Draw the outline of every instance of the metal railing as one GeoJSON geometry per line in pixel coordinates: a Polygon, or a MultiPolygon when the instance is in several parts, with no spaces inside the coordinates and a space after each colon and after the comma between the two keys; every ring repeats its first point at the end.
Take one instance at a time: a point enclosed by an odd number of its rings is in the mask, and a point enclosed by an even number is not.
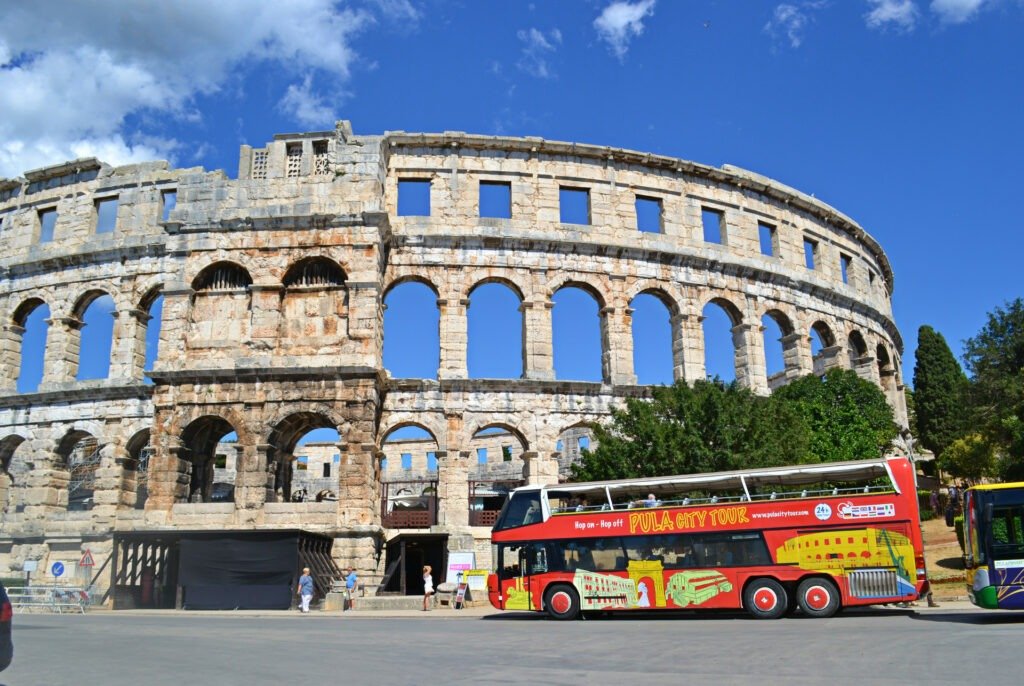
{"type": "Polygon", "coordinates": [[[13,609],[24,612],[41,611],[62,614],[66,611],[84,613],[94,601],[94,594],[90,587],[78,586],[30,586],[32,587],[12,588],[7,592],[13,609]]]}

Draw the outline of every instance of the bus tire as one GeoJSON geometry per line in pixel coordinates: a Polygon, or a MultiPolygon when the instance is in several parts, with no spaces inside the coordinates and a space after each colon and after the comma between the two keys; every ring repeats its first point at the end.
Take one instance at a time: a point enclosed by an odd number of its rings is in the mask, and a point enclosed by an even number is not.
{"type": "Polygon", "coordinates": [[[578,595],[574,588],[567,585],[559,584],[551,587],[545,592],[544,601],[546,611],[551,618],[560,621],[576,619],[580,612],[580,604],[578,595]]]}
{"type": "Polygon", "coordinates": [[[769,578],[764,578],[751,581],[744,590],[743,597],[744,608],[756,619],[778,619],[786,613],[788,606],[788,595],[785,589],[779,582],[769,578]]]}
{"type": "Polygon", "coordinates": [[[815,577],[802,580],[797,588],[797,598],[803,613],[810,617],[825,618],[834,616],[840,607],[840,598],[838,589],[832,581],[824,578],[815,577]]]}

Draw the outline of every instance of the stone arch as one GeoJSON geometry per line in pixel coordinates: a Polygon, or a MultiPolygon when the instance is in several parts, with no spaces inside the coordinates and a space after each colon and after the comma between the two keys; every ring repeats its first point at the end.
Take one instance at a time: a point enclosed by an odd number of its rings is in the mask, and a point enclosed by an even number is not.
{"type": "Polygon", "coordinates": [[[502,277],[493,277],[480,280],[470,288],[467,294],[467,340],[466,344],[467,378],[521,378],[526,367],[527,339],[523,315],[523,293],[515,283],[502,277]],[[480,302],[485,299],[486,312],[482,312],[480,302]],[[477,307],[472,306],[476,297],[477,307]]]}
{"type": "Polygon", "coordinates": [[[864,358],[868,356],[868,346],[862,334],[857,330],[852,330],[848,335],[847,342],[847,346],[851,368],[856,369],[864,358]]]}
{"type": "Polygon", "coordinates": [[[553,454],[558,463],[560,477],[568,478],[571,473],[571,466],[581,459],[582,451],[585,448],[592,450],[596,448],[597,444],[594,438],[594,426],[595,419],[591,420],[582,419],[563,426],[554,436],[554,442],[551,446],[553,454]],[[587,439],[584,443],[583,438],[587,439]]]}
{"type": "Polygon", "coordinates": [[[191,287],[194,291],[231,290],[241,289],[250,287],[253,282],[252,278],[247,269],[236,262],[225,260],[220,260],[212,263],[201,269],[191,283],[191,287]]]}
{"type": "Polygon", "coordinates": [[[897,371],[892,359],[887,348],[883,343],[879,342],[876,346],[875,357],[880,384],[883,390],[891,401],[897,389],[897,371]]]}
{"type": "Polygon", "coordinates": [[[800,360],[801,356],[800,336],[795,334],[795,329],[790,317],[780,309],[770,305],[761,316],[762,342],[767,386],[771,391],[800,376],[801,368],[800,360]]]}
{"type": "Polygon", "coordinates": [[[456,366],[449,376],[465,377],[464,346],[465,320],[458,317],[464,306],[459,300],[449,301],[440,299],[436,285],[417,273],[396,279],[385,288],[381,301],[384,305],[383,320],[383,348],[384,366],[392,376],[402,378],[437,378],[439,374],[448,373],[447,364],[456,366]],[[457,360],[451,360],[453,346],[461,350],[462,362],[460,367],[457,360]],[[405,347],[412,339],[419,343],[413,351],[405,347]]]}
{"type": "Polygon", "coordinates": [[[701,309],[702,313],[706,309],[708,305],[715,305],[722,309],[728,316],[731,323],[734,327],[744,323],[743,311],[738,307],[727,297],[720,295],[712,295],[702,304],[701,309]]]}
{"type": "Polygon", "coordinates": [[[281,329],[280,338],[284,346],[317,346],[318,342],[347,334],[347,326],[349,299],[346,273],[336,262],[326,257],[313,256],[301,259],[290,266],[282,278],[283,288],[280,292],[281,329]]]}
{"type": "Polygon", "coordinates": [[[611,373],[610,347],[612,336],[605,300],[599,290],[587,282],[566,278],[551,292],[550,299],[552,303],[552,348],[555,372],[555,378],[604,382],[610,381],[611,373]],[[590,319],[590,304],[583,302],[572,303],[578,296],[572,295],[572,290],[581,293],[594,303],[596,322],[590,319]],[[559,293],[570,293],[564,297],[570,301],[559,304],[559,293]],[[596,324],[596,331],[590,328],[596,324]]]}
{"type": "Polygon", "coordinates": [[[383,444],[391,434],[403,428],[412,427],[420,428],[430,435],[436,442],[440,451],[446,450],[446,432],[443,419],[429,414],[411,413],[416,415],[407,417],[407,413],[397,413],[393,412],[388,414],[386,423],[382,421],[381,425],[388,427],[378,431],[377,450],[381,450],[383,444]]]}
{"type": "Polygon", "coordinates": [[[150,446],[151,432],[149,428],[144,428],[133,433],[125,444],[125,450],[127,457],[124,461],[124,474],[122,502],[136,509],[144,509],[149,493],[150,459],[154,451],[150,446]]]}
{"type": "Polygon", "coordinates": [[[67,494],[66,506],[68,510],[89,510],[93,508],[97,474],[100,468],[102,444],[97,431],[86,430],[77,424],[70,428],[58,442],[55,453],[54,475],[58,480],[66,476],[67,481],[65,490],[67,494]]]}
{"type": "Polygon", "coordinates": [[[749,336],[746,336],[750,327],[744,327],[743,315],[740,309],[727,298],[719,295],[713,295],[702,304],[700,312],[704,344],[704,367],[708,374],[722,379],[726,381],[739,380],[748,376],[747,370],[750,365],[748,358],[749,336]],[[728,347],[733,348],[731,357],[722,351],[728,347]],[[721,321],[724,314],[725,321],[721,321]]]}
{"type": "MultiPolygon", "coordinates": [[[[300,439],[311,431],[318,429],[331,429],[338,431],[342,424],[333,413],[305,410],[307,411],[293,411],[273,422],[271,430],[267,438],[268,451],[267,458],[267,473],[273,475],[273,491],[275,499],[285,502],[291,501],[293,494],[292,484],[295,476],[295,450],[300,439]]],[[[337,485],[334,484],[332,491],[337,491],[337,485]]]]}
{"type": "MultiPolygon", "coordinates": [[[[234,433],[239,437],[239,445],[242,445],[242,435],[238,431],[240,424],[234,424],[224,417],[216,414],[205,414],[189,422],[180,435],[179,470],[188,475],[188,487],[180,494],[186,502],[234,501],[234,488],[218,488],[216,492],[214,488],[217,464],[217,446],[224,437],[234,433]]],[[[231,456],[227,456],[223,469],[230,474],[231,456]]],[[[236,475],[238,471],[239,456],[236,449],[234,464],[236,475]]]]}
{"type": "Polygon", "coordinates": [[[0,440],[0,515],[13,510],[11,506],[16,485],[12,467],[14,455],[20,446],[24,444],[25,438],[17,434],[11,434],[0,440]]]}
{"type": "Polygon", "coordinates": [[[0,348],[0,361],[2,361],[3,387],[21,392],[31,392],[37,389],[45,373],[45,360],[49,334],[49,323],[51,311],[47,302],[40,297],[29,297],[21,302],[14,310],[8,323],[0,333],[3,337],[3,344],[0,348]]]}
{"type": "Polygon", "coordinates": [[[466,291],[466,297],[470,298],[475,290],[483,286],[494,284],[500,285],[505,287],[512,291],[520,301],[526,300],[526,296],[522,287],[514,280],[504,276],[489,275],[478,279],[473,282],[466,291]]]}
{"type": "Polygon", "coordinates": [[[190,301],[189,326],[189,345],[198,348],[208,347],[212,341],[225,341],[240,342],[249,339],[251,302],[252,295],[251,288],[253,281],[248,271],[238,263],[227,261],[217,261],[203,268],[191,282],[193,292],[190,301]]]}
{"type": "Polygon", "coordinates": [[[408,479],[421,479],[431,477],[437,473],[439,468],[438,459],[444,452],[441,439],[435,428],[428,425],[432,422],[409,419],[397,422],[379,434],[377,451],[378,459],[377,468],[383,480],[408,479]],[[409,429],[417,429],[427,437],[408,436],[392,437],[397,433],[409,429]]]}
{"type": "Polygon", "coordinates": [[[531,445],[525,434],[517,427],[513,424],[506,421],[493,419],[489,420],[484,420],[475,425],[475,428],[467,434],[470,439],[483,431],[490,429],[501,429],[507,431],[511,434],[516,437],[523,447],[523,451],[531,451],[531,445]]]}
{"type": "Polygon", "coordinates": [[[545,290],[549,301],[560,291],[567,288],[574,288],[583,291],[589,295],[597,302],[599,310],[603,309],[608,306],[607,299],[604,294],[604,289],[599,285],[577,275],[564,275],[550,282],[545,290]]]}
{"type": "Polygon", "coordinates": [[[522,477],[525,464],[524,455],[530,451],[530,443],[520,430],[511,424],[503,421],[493,421],[483,423],[468,435],[467,445],[470,455],[470,479],[474,481],[500,481],[517,480],[522,477]],[[510,442],[517,442],[517,447],[510,442]]]}
{"type": "Polygon", "coordinates": [[[642,385],[659,384],[671,384],[676,377],[677,371],[682,369],[682,349],[675,344],[681,337],[678,303],[662,288],[648,284],[645,288],[639,290],[629,299],[626,314],[631,336],[633,370],[637,383],[642,385]]]}
{"type": "Polygon", "coordinates": [[[822,376],[831,368],[839,366],[838,354],[840,349],[832,329],[825,321],[818,319],[812,323],[809,329],[809,337],[811,341],[812,370],[815,375],[822,376]]]}
{"type": "Polygon", "coordinates": [[[394,289],[400,286],[411,283],[417,283],[427,287],[433,293],[435,297],[440,297],[440,291],[436,284],[428,277],[418,274],[404,274],[394,278],[386,284],[382,291],[381,298],[383,302],[394,289]]]}
{"type": "Polygon", "coordinates": [[[131,313],[138,321],[135,333],[131,374],[132,378],[138,378],[154,367],[159,351],[159,341],[163,323],[164,285],[161,281],[149,286],[138,300],[137,309],[131,313]],[[142,369],[138,368],[138,360],[142,360],[142,369]]]}
{"type": "Polygon", "coordinates": [[[115,321],[118,314],[118,300],[108,291],[98,288],[92,288],[85,292],[75,303],[68,326],[63,328],[63,333],[68,338],[63,346],[68,350],[68,357],[71,361],[68,372],[78,380],[98,379],[107,378],[110,374],[110,369],[115,342],[115,321]]]}
{"type": "Polygon", "coordinates": [[[669,312],[670,316],[674,317],[679,316],[682,312],[682,308],[680,304],[682,297],[672,295],[664,284],[646,281],[633,287],[627,294],[627,302],[632,303],[639,295],[649,295],[659,300],[669,312]]]}

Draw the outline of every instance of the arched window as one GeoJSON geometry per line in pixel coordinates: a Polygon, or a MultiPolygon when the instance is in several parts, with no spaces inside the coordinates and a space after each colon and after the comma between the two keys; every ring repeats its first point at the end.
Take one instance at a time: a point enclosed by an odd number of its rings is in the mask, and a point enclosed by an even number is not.
{"type": "Polygon", "coordinates": [[[238,264],[227,262],[219,262],[208,266],[199,273],[191,284],[194,292],[190,322],[190,346],[202,347],[212,341],[232,341],[237,343],[249,339],[249,323],[251,303],[251,294],[249,288],[253,282],[248,272],[238,264]]]}
{"type": "Polygon", "coordinates": [[[673,382],[672,334],[669,308],[659,295],[644,292],[638,295],[631,301],[634,368],[638,383],[645,385],[661,384],[668,385],[673,382]]]}
{"type": "Polygon", "coordinates": [[[315,257],[299,261],[290,268],[283,278],[282,307],[283,339],[286,344],[306,346],[319,344],[325,337],[336,338],[348,332],[344,325],[348,304],[345,273],[334,261],[321,257],[315,257]]]}
{"type": "Polygon", "coordinates": [[[829,368],[835,364],[834,357],[835,337],[830,328],[824,322],[818,321],[811,326],[810,335],[813,373],[818,376],[822,376],[829,368]]]}
{"type": "Polygon", "coordinates": [[[600,303],[594,295],[579,287],[567,286],[560,289],[551,297],[554,305],[552,315],[554,364],[556,378],[599,382],[604,379],[602,328],[600,316],[600,303]]]}
{"type": "Polygon", "coordinates": [[[109,376],[114,327],[115,304],[113,298],[104,292],[86,298],[79,304],[78,315],[82,323],[80,337],[79,360],[76,380],[104,379],[109,376]]]}
{"type": "Polygon", "coordinates": [[[503,284],[491,282],[480,285],[471,291],[468,318],[468,345],[467,364],[470,378],[518,378],[522,377],[524,360],[523,325],[520,296],[511,288],[503,284]]]}
{"type": "Polygon", "coordinates": [[[339,478],[341,463],[340,436],[337,428],[329,417],[313,412],[298,412],[290,415],[277,424],[269,437],[268,442],[272,449],[268,457],[270,462],[269,469],[274,475],[274,499],[281,502],[296,502],[337,500],[339,496],[339,478]]]}
{"type": "Polygon", "coordinates": [[[789,318],[779,310],[770,310],[762,316],[763,345],[765,358],[765,367],[768,386],[770,390],[774,390],[786,383],[790,375],[795,375],[798,363],[798,342],[795,336],[790,335],[794,332],[789,318]]]}
{"type": "Polygon", "coordinates": [[[189,485],[183,499],[187,502],[233,502],[238,463],[237,434],[229,421],[217,416],[204,416],[190,423],[182,433],[181,439],[184,449],[181,455],[186,462],[189,485]]]}
{"type": "Polygon", "coordinates": [[[94,436],[84,431],[75,430],[68,432],[58,445],[57,454],[59,460],[58,467],[68,470],[67,496],[67,508],[70,511],[91,510],[94,505],[94,495],[97,474],[101,462],[100,452],[102,447],[94,436]]]}
{"type": "MultiPolygon", "coordinates": [[[[164,300],[163,295],[158,293],[147,302],[143,302],[144,310],[148,316],[145,322],[145,342],[144,365],[143,371],[147,372],[152,370],[158,357],[160,334],[162,327],[162,313],[164,300]]],[[[147,375],[145,379],[146,383],[153,383],[147,375]]]]}
{"type": "Polygon", "coordinates": [[[41,300],[34,299],[22,304],[15,313],[14,323],[23,330],[19,344],[18,377],[15,385],[18,392],[25,393],[36,391],[43,377],[45,353],[50,315],[49,307],[41,300]]]}
{"type": "Polygon", "coordinates": [[[437,378],[440,363],[439,314],[436,292],[422,282],[405,282],[392,287],[385,296],[383,364],[394,378],[437,378]]]}
{"type": "Polygon", "coordinates": [[[710,378],[718,378],[725,382],[730,382],[736,379],[737,366],[736,365],[737,350],[732,329],[740,323],[739,314],[735,307],[726,300],[716,298],[708,303],[702,310],[703,320],[702,324],[705,347],[705,365],[706,375],[710,378]]]}

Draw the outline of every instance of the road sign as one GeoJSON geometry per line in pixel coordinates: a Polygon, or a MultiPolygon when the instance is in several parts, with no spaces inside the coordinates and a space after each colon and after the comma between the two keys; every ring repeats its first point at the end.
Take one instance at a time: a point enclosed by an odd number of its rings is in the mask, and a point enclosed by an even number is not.
{"type": "Polygon", "coordinates": [[[61,562],[54,562],[51,567],[51,573],[53,577],[58,577],[62,576],[65,570],[64,564],[61,562]]]}
{"type": "Polygon", "coordinates": [[[90,567],[95,565],[93,557],[90,550],[86,549],[79,563],[79,567],[90,567]]]}
{"type": "Polygon", "coordinates": [[[38,561],[34,560],[25,560],[23,564],[23,571],[29,573],[37,571],[38,565],[38,561]]]}

